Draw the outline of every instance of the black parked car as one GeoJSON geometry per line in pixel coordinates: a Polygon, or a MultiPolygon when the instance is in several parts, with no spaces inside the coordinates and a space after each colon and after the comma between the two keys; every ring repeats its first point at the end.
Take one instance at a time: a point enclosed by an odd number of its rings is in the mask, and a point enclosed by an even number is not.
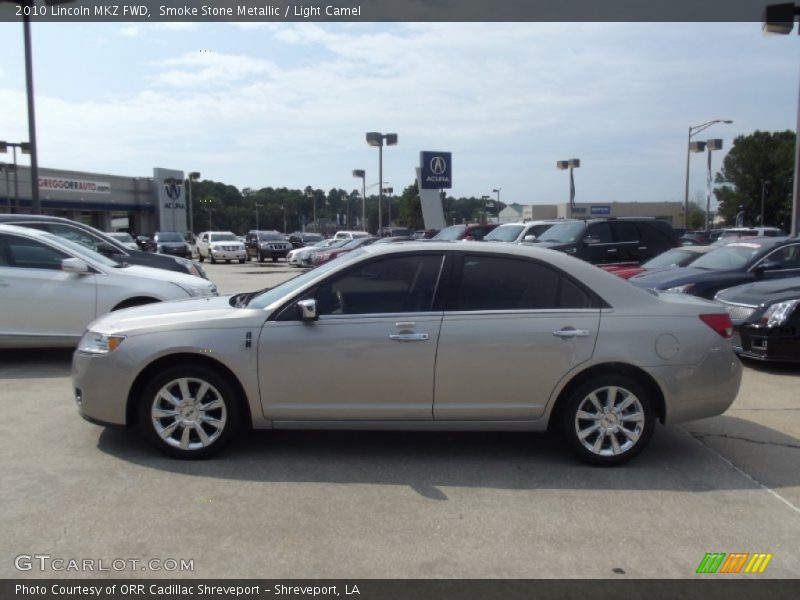
{"type": "Polygon", "coordinates": [[[639,287],[690,294],[712,300],[716,293],[723,289],[764,279],[776,279],[796,276],[800,276],[800,238],[772,238],[765,237],[746,239],[730,243],[709,252],[686,267],[635,276],[628,280],[639,287]]]}
{"type": "Polygon", "coordinates": [[[190,246],[185,240],[182,234],[175,232],[155,232],[153,240],[153,244],[157,253],[175,256],[179,256],[188,259],[192,259],[192,251],[190,246]]]}
{"type": "Polygon", "coordinates": [[[289,251],[293,249],[292,244],[288,241],[284,235],[276,231],[261,231],[253,230],[248,232],[245,238],[245,248],[248,259],[252,258],[256,258],[261,262],[269,258],[275,263],[280,257],[285,259],[289,251]]]}
{"type": "Polygon", "coordinates": [[[766,361],[783,361],[800,362],[800,276],[784,279],[765,281],[738,286],[718,292],[715,299],[727,309],[735,328],[734,347],[737,353],[744,357],[766,361]]]}
{"type": "Polygon", "coordinates": [[[184,258],[155,254],[156,253],[133,250],[102,232],[92,227],[82,223],[59,217],[40,215],[2,214],[0,218],[0,223],[22,226],[47,231],[53,234],[82,244],[118,262],[164,269],[198,276],[208,279],[201,266],[195,262],[184,258]]]}
{"type": "Polygon", "coordinates": [[[532,244],[565,252],[594,264],[627,263],[641,264],[671,248],[679,246],[678,236],[669,224],[663,220],[640,218],[618,218],[620,219],[576,220],[568,220],[553,224],[532,244]]]}
{"type": "Polygon", "coordinates": [[[294,232],[289,236],[289,240],[293,247],[294,248],[299,248],[313,245],[325,239],[321,234],[315,233],[294,232]]]}

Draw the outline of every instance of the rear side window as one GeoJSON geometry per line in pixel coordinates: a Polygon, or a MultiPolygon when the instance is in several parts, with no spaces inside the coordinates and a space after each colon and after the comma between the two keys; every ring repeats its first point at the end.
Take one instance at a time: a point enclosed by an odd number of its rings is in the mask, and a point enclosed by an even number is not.
{"type": "Polygon", "coordinates": [[[534,261],[501,257],[473,255],[464,258],[461,280],[452,300],[452,310],[461,311],[500,310],[533,310],[575,308],[591,308],[597,305],[592,295],[559,271],[534,261]]]}
{"type": "Polygon", "coordinates": [[[589,225],[586,231],[585,237],[592,238],[592,243],[612,243],[613,239],[611,229],[608,223],[600,223],[589,225]]]}
{"type": "Polygon", "coordinates": [[[642,244],[646,246],[651,255],[656,255],[676,246],[672,239],[664,232],[654,225],[642,223],[638,223],[637,226],[642,244]]]}
{"type": "Polygon", "coordinates": [[[615,241],[620,242],[639,242],[639,236],[636,227],[633,223],[623,222],[616,222],[611,224],[615,241]]]}

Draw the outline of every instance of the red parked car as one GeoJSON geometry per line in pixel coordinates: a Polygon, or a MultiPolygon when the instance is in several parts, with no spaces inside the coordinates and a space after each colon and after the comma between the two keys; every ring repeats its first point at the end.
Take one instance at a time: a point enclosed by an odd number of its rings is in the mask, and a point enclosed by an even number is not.
{"type": "Polygon", "coordinates": [[[381,238],[371,237],[354,239],[340,247],[327,249],[317,252],[313,255],[312,262],[313,266],[315,267],[325,263],[364,245],[369,245],[381,238]]]}
{"type": "Polygon", "coordinates": [[[687,266],[702,255],[717,248],[713,246],[683,246],[666,251],[641,265],[599,265],[603,269],[616,275],[622,278],[627,279],[646,271],[662,270],[670,268],[687,266]]]}

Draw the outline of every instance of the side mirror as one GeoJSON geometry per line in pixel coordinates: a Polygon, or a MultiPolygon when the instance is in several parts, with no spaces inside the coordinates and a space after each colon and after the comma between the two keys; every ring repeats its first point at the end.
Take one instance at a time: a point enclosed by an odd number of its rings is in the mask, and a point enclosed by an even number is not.
{"type": "Polygon", "coordinates": [[[534,235],[528,235],[524,236],[522,241],[525,242],[532,242],[536,241],[537,237],[534,235]]]}
{"type": "Polygon", "coordinates": [[[757,265],[754,270],[757,275],[762,275],[764,272],[776,270],[782,268],[782,264],[780,262],[772,260],[767,260],[757,265]]]}
{"type": "Polygon", "coordinates": [[[600,238],[596,236],[591,236],[591,235],[583,238],[583,243],[590,245],[600,243],[600,238]]]}
{"type": "Polygon", "coordinates": [[[66,272],[78,274],[85,274],[89,273],[89,267],[86,263],[79,259],[75,258],[69,258],[61,260],[61,269],[66,272]]]}
{"type": "Polygon", "coordinates": [[[316,304],[316,299],[305,299],[297,302],[297,306],[301,309],[301,317],[303,321],[314,321],[318,320],[318,316],[316,304]]]}

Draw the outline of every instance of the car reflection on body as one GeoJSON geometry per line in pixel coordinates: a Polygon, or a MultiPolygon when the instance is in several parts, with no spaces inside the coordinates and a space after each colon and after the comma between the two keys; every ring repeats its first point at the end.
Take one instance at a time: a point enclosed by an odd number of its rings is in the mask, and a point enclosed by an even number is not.
{"type": "Polygon", "coordinates": [[[288,253],[286,258],[288,265],[299,267],[306,266],[310,266],[310,261],[308,265],[306,265],[305,261],[307,257],[310,257],[312,253],[320,249],[326,248],[330,246],[334,243],[338,243],[337,240],[330,239],[326,240],[320,240],[312,245],[296,248],[288,253]]]}
{"type": "Polygon", "coordinates": [[[727,410],[738,392],[742,368],[732,349],[730,317],[719,305],[689,296],[648,292],[564,253],[517,245],[410,242],[363,247],[261,293],[143,307],[96,320],[85,334],[73,359],[73,382],[80,413],[94,423],[128,426],[138,423],[153,443],[168,454],[186,458],[211,456],[229,442],[242,423],[259,428],[441,429],[559,430],[577,455],[598,466],[621,464],[639,453],[651,437],[656,419],[668,424],[717,415],[727,410]],[[326,356],[298,378],[297,356],[326,356]]]}
{"type": "Polygon", "coordinates": [[[741,356],[757,360],[772,361],[800,362],[800,277],[788,278],[747,284],[726,289],[716,295],[715,300],[721,303],[728,311],[736,331],[734,338],[734,350],[741,356]]]}
{"type": "Polygon", "coordinates": [[[624,279],[628,279],[636,275],[647,273],[653,273],[667,269],[687,266],[696,260],[701,256],[714,249],[713,247],[696,245],[694,246],[683,246],[671,249],[653,258],[641,265],[597,265],[601,268],[618,276],[624,279]]]}
{"type": "Polygon", "coordinates": [[[161,269],[118,263],[82,245],[46,232],[0,224],[0,347],[75,347],[90,321],[107,312],[149,303],[217,295],[215,284],[202,278],[161,269]]]}

